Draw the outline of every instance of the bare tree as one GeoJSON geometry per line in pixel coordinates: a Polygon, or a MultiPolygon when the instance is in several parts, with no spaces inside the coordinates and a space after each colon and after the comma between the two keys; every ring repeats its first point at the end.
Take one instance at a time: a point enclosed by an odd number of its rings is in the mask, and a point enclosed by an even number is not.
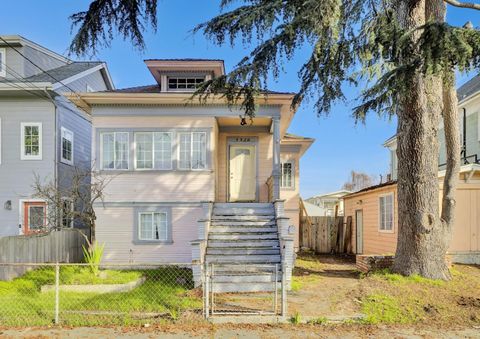
{"type": "Polygon", "coordinates": [[[349,181],[345,182],[342,188],[342,189],[350,191],[355,192],[367,187],[374,185],[376,181],[376,178],[365,173],[352,170],[350,174],[350,178],[349,181]]]}
{"type": "Polygon", "coordinates": [[[48,206],[47,221],[47,230],[67,228],[77,225],[83,226],[91,231],[89,237],[78,229],[73,227],[83,234],[90,249],[95,242],[96,228],[96,215],[94,207],[96,203],[104,201],[104,191],[106,187],[112,179],[112,176],[107,177],[96,171],[90,168],[80,167],[74,166],[71,170],[65,177],[58,180],[58,183],[52,180],[45,180],[35,173],[35,180],[33,185],[34,197],[45,200],[48,206]]]}

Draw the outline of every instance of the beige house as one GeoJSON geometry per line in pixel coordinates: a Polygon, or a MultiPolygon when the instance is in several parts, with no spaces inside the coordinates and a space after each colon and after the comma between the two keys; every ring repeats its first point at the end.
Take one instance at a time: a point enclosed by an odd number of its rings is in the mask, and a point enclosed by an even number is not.
{"type": "Polygon", "coordinates": [[[169,263],[252,263],[293,263],[293,250],[298,243],[299,203],[299,160],[312,143],[313,139],[288,134],[287,130],[296,112],[291,107],[293,93],[264,92],[259,99],[259,106],[254,119],[241,126],[242,112],[239,107],[229,107],[221,96],[210,97],[206,102],[191,99],[192,93],[199,83],[224,74],[224,65],[222,60],[179,60],[145,60],[146,65],[156,81],[153,85],[109,91],[72,95],[69,99],[91,112],[93,128],[92,156],[95,160],[96,170],[112,179],[105,192],[105,202],[97,206],[97,239],[105,245],[104,261],[108,262],[169,263]]]}
{"type": "Polygon", "coordinates": [[[321,211],[320,213],[316,213],[321,215],[318,216],[343,216],[344,212],[343,197],[351,192],[347,190],[338,191],[317,195],[307,199],[305,201],[318,207],[321,211]]]}
{"type": "MultiPolygon", "coordinates": [[[[480,77],[477,76],[458,89],[459,105],[459,112],[461,123],[461,137],[462,141],[460,179],[458,186],[456,199],[457,203],[456,216],[451,243],[448,252],[452,262],[480,264],[480,165],[479,161],[480,149],[480,77]]],[[[390,150],[390,181],[355,192],[344,197],[345,213],[346,220],[351,219],[353,230],[353,247],[356,254],[394,254],[396,250],[398,230],[397,201],[397,173],[396,138],[392,137],[383,144],[390,150]]],[[[445,165],[446,159],[443,132],[443,126],[439,126],[440,144],[439,171],[438,176],[440,189],[442,189],[445,172],[445,165]]]]}

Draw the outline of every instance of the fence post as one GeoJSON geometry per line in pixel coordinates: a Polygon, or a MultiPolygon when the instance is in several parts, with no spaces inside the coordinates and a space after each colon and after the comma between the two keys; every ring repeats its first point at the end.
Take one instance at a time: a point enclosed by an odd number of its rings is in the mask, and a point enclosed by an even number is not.
{"type": "Polygon", "coordinates": [[[204,298],[205,318],[208,319],[209,317],[209,282],[208,265],[209,264],[205,263],[204,274],[204,298]]]}
{"type": "Polygon", "coordinates": [[[57,260],[55,267],[55,324],[58,325],[59,323],[59,274],[60,276],[59,264],[57,260]]]}
{"type": "Polygon", "coordinates": [[[287,266],[284,262],[282,265],[282,280],[281,284],[282,292],[282,303],[281,308],[282,308],[281,312],[281,316],[284,317],[288,316],[287,315],[287,284],[286,286],[287,280],[287,274],[286,272],[287,266]]]}

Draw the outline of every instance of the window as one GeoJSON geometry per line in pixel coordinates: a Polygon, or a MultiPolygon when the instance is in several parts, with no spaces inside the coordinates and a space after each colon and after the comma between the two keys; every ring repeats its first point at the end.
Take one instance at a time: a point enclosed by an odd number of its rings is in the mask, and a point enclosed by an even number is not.
{"type": "Polygon", "coordinates": [[[139,215],[138,240],[163,241],[168,241],[168,233],[167,212],[141,212],[139,215]]]}
{"type": "Polygon", "coordinates": [[[42,160],[42,123],[21,123],[21,160],[42,160]]]}
{"type": "Polygon", "coordinates": [[[2,77],[6,77],[6,49],[2,48],[0,48],[0,76],[2,77]]]}
{"type": "Polygon", "coordinates": [[[393,220],[394,216],[393,205],[393,193],[379,197],[379,231],[393,231],[393,220]]]}
{"type": "Polygon", "coordinates": [[[61,129],[61,161],[68,164],[73,165],[73,139],[74,137],[73,132],[63,127],[61,129]]]}
{"type": "Polygon", "coordinates": [[[136,169],[152,169],[167,170],[172,169],[172,137],[170,132],[140,132],[135,133],[136,165],[136,169]]]}
{"type": "Polygon", "coordinates": [[[293,162],[286,162],[281,164],[281,174],[280,187],[283,188],[293,188],[294,186],[293,162]]]}
{"type": "Polygon", "coordinates": [[[194,132],[190,133],[179,133],[179,159],[178,168],[185,170],[202,170],[207,168],[206,161],[207,133],[203,132],[194,132]]]}
{"type": "Polygon", "coordinates": [[[128,164],[129,160],[129,132],[112,132],[110,133],[101,133],[101,168],[109,170],[128,170],[129,166],[128,164]]]}
{"type": "Polygon", "coordinates": [[[192,90],[196,89],[199,85],[205,81],[205,77],[169,77],[168,80],[168,86],[169,90],[192,90]]]}
{"type": "Polygon", "coordinates": [[[73,214],[74,208],[73,203],[70,199],[66,198],[62,199],[61,222],[61,226],[64,227],[72,227],[73,225],[73,219],[74,221],[73,214]]]}

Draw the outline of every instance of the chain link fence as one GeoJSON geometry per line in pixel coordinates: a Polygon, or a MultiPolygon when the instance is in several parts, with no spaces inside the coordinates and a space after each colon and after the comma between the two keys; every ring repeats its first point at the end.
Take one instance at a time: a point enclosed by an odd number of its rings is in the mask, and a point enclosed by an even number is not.
{"type": "Polygon", "coordinates": [[[0,264],[0,275],[5,278],[0,283],[0,324],[7,326],[42,326],[56,324],[76,326],[153,324],[184,321],[189,322],[202,319],[203,297],[201,288],[194,288],[191,264],[170,264],[154,265],[126,264],[104,265],[100,268],[86,264],[0,264]]]}

